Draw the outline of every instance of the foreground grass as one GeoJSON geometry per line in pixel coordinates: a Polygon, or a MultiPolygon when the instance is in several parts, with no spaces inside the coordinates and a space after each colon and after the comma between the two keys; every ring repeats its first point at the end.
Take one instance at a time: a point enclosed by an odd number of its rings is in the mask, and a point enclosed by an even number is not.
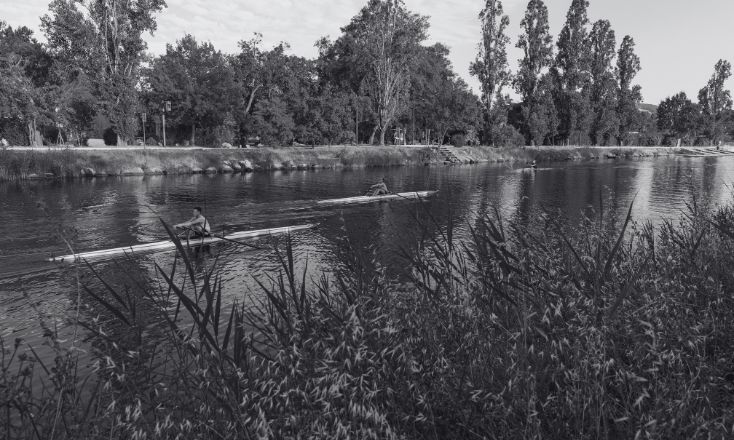
{"type": "MultiPolygon", "coordinates": [[[[0,149],[0,181],[39,178],[67,178],[87,176],[111,176],[145,174],[187,174],[209,170],[216,172],[230,172],[246,161],[251,168],[247,171],[355,167],[386,167],[443,164],[445,159],[435,148],[403,147],[340,146],[336,147],[296,148],[265,148],[228,150],[218,149],[183,150],[179,149],[142,151],[136,150],[94,150],[76,149],[20,150],[0,149]]],[[[676,154],[676,150],[669,148],[627,148],[623,149],[594,147],[498,148],[490,147],[465,147],[458,150],[460,158],[466,162],[515,162],[524,163],[536,160],[540,162],[599,159],[611,154],[620,157],[646,157],[676,154]]]]}
{"type": "Polygon", "coordinates": [[[58,353],[55,365],[44,365],[29,351],[6,345],[0,368],[0,417],[6,438],[60,438],[312,438],[661,439],[722,439],[734,437],[734,208],[711,210],[692,205],[681,219],[656,228],[602,215],[574,225],[542,212],[531,225],[486,217],[475,220],[470,240],[453,239],[451,227],[421,243],[419,255],[405,253],[410,282],[396,285],[344,241],[342,262],[329,274],[296,273],[290,241],[274,251],[281,264],[281,272],[260,280],[261,290],[225,310],[221,303],[222,282],[214,266],[203,278],[196,276],[183,248],[171,271],[158,267],[162,288],[132,284],[126,289],[87,290],[87,294],[111,319],[80,323],[96,336],[94,346],[100,360],[93,376],[77,378],[74,355],[47,329],[49,340],[58,353]],[[145,317],[164,323],[165,331],[152,339],[145,317]],[[44,392],[34,392],[29,383],[34,376],[44,378],[44,392]]]}

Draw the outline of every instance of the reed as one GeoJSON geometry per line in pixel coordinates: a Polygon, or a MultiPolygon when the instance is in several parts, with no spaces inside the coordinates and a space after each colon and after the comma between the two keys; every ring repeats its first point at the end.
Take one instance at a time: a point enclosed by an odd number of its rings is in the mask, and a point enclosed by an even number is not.
{"type": "Polygon", "coordinates": [[[601,204],[594,215],[574,225],[552,212],[539,212],[530,223],[503,219],[495,213],[475,219],[468,239],[455,238],[452,225],[429,225],[416,252],[404,251],[409,282],[397,283],[346,239],[339,244],[340,263],[326,274],[299,269],[290,237],[272,248],[281,270],[257,278],[261,292],[243,294],[232,306],[224,306],[223,282],[214,264],[201,275],[179,241],[178,254],[168,270],[157,265],[160,286],[130,282],[123,290],[104,281],[101,289],[85,291],[107,319],[83,323],[93,337],[99,363],[87,382],[65,382],[63,373],[72,365],[44,366],[18,344],[4,347],[0,374],[0,413],[7,438],[43,438],[50,431],[43,414],[62,393],[64,409],[56,438],[397,438],[587,439],[610,438],[690,439],[731,438],[734,421],[734,274],[734,206],[710,209],[692,203],[680,219],[657,226],[634,223],[630,209],[623,219],[610,215],[601,204]],[[32,392],[28,382],[34,375],[56,384],[42,394],[32,392]],[[165,324],[154,335],[147,323],[153,321],[165,324]]]}

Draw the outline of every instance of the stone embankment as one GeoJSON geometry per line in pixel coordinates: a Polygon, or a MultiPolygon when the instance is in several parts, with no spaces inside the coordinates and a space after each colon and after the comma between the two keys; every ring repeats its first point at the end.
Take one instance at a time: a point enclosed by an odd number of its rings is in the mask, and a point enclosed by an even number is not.
{"type": "Polygon", "coordinates": [[[68,148],[16,149],[10,148],[0,149],[0,180],[10,180],[180,174],[244,173],[262,171],[287,171],[371,167],[417,166],[486,163],[516,163],[522,165],[529,162],[555,162],[589,160],[601,160],[682,155],[681,149],[661,147],[618,148],[598,147],[543,147],[539,148],[471,147],[456,148],[452,147],[401,146],[397,147],[338,146],[307,148],[206,149],[199,148],[177,149],[108,148],[104,149],[68,148]]]}

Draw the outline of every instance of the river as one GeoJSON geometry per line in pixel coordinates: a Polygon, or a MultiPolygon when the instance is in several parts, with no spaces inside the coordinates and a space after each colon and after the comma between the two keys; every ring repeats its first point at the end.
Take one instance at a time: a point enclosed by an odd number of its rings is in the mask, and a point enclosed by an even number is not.
{"type": "MultiPolygon", "coordinates": [[[[216,232],[255,229],[312,223],[317,227],[294,235],[295,250],[301,269],[307,264],[311,275],[330,270],[346,242],[398,278],[404,263],[401,254],[414,248],[422,233],[436,234],[452,223],[460,236],[477,216],[498,207],[506,218],[529,216],[539,205],[562,212],[575,219],[588,207],[598,205],[601,194],[612,209],[622,216],[634,198],[633,218],[657,223],[666,218],[675,219],[693,197],[710,204],[729,203],[734,179],[734,158],[680,158],[552,164],[533,171],[499,165],[279,172],[267,174],[127,177],[64,181],[32,181],[0,184],[0,335],[8,340],[19,338],[37,347],[43,342],[39,319],[67,333],[78,296],[86,306],[90,301],[76,283],[101,288],[86,267],[45,262],[50,255],[68,254],[69,245],[77,251],[94,250],[160,240],[166,235],[160,219],[173,224],[189,217],[193,206],[202,205],[216,232]],[[439,193],[425,202],[402,201],[353,206],[317,206],[314,201],[362,194],[366,186],[384,176],[392,192],[437,189],[439,193]]],[[[212,247],[209,254],[199,255],[195,263],[203,268],[211,265],[217,255],[228,301],[258,293],[254,278],[264,279],[278,267],[271,250],[224,245],[212,247]]],[[[104,261],[93,263],[100,275],[115,285],[125,285],[131,277],[152,285],[157,282],[153,263],[170,264],[172,253],[161,252],[137,256],[124,262],[104,261]]],[[[101,310],[97,306],[81,307],[82,319],[90,320],[101,310]]]]}

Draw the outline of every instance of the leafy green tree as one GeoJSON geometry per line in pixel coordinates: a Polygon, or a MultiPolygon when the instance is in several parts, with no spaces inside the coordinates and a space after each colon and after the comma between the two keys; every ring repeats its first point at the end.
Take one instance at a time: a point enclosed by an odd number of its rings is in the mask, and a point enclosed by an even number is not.
{"type": "Polygon", "coordinates": [[[108,116],[118,136],[118,143],[124,144],[135,136],[137,127],[138,92],[137,87],[140,76],[140,67],[147,46],[142,35],[157,29],[155,17],[166,5],[164,0],[127,1],[109,0],[52,0],[48,14],[41,19],[51,53],[65,70],[81,69],[94,84],[94,93],[98,101],[100,110],[108,116]]]}
{"type": "Polygon", "coordinates": [[[0,130],[14,143],[25,142],[16,133],[24,130],[18,128],[24,125],[28,143],[36,146],[42,144],[39,124],[50,123],[49,117],[53,102],[49,82],[52,60],[39,42],[33,38],[32,31],[25,27],[13,28],[0,21],[0,130]]]}
{"type": "Polygon", "coordinates": [[[262,49],[262,34],[256,34],[253,39],[239,42],[240,52],[233,61],[235,69],[235,78],[240,90],[239,94],[240,100],[238,107],[238,114],[243,122],[251,113],[256,100],[264,96],[267,97],[273,90],[277,90],[279,80],[285,72],[286,51],[289,46],[285,43],[281,43],[270,50],[262,49]]]}
{"type": "Polygon", "coordinates": [[[365,19],[366,26],[355,28],[358,41],[362,44],[362,50],[371,68],[361,84],[362,93],[371,98],[376,122],[370,141],[372,143],[376,133],[379,132],[379,144],[384,146],[388,130],[405,109],[410,83],[410,71],[421,42],[425,40],[427,24],[426,18],[412,13],[406,9],[403,0],[371,0],[359,19],[365,19]]]}
{"type": "Polygon", "coordinates": [[[725,88],[725,84],[731,76],[731,63],[725,60],[721,60],[716,63],[714,73],[708,82],[707,86],[701,89],[698,96],[699,104],[702,110],[705,131],[712,145],[717,145],[722,139],[725,132],[724,118],[728,110],[732,110],[732,101],[731,92],[725,88]]]}
{"type": "Polygon", "coordinates": [[[337,89],[330,84],[321,85],[309,96],[305,113],[299,119],[295,132],[295,139],[299,142],[307,144],[321,144],[326,145],[356,143],[356,132],[357,116],[354,110],[359,104],[355,101],[359,98],[352,93],[337,89]]]}
{"type": "Polygon", "coordinates": [[[549,90],[547,81],[542,91],[540,85],[543,80],[543,73],[553,64],[553,56],[552,37],[549,31],[548,9],[542,0],[531,0],[528,4],[521,26],[523,31],[518,40],[517,47],[523,50],[524,57],[519,61],[519,69],[514,82],[515,88],[522,97],[523,131],[528,143],[542,144],[550,132],[555,132],[555,128],[548,125],[556,122],[556,117],[548,117],[555,112],[555,105],[552,100],[546,99],[549,90]]]}
{"type": "Polygon", "coordinates": [[[511,76],[508,66],[506,47],[510,40],[505,31],[509,25],[509,17],[504,14],[501,0],[486,0],[485,5],[479,15],[482,26],[482,37],[479,47],[479,54],[470,67],[471,74],[479,79],[482,91],[482,99],[485,115],[485,140],[491,144],[497,143],[497,131],[507,123],[507,99],[503,94],[503,88],[511,82],[511,76]]]}
{"type": "Polygon", "coordinates": [[[620,120],[619,139],[622,144],[627,144],[629,137],[629,133],[635,130],[641,131],[642,120],[638,109],[638,105],[642,100],[641,87],[638,85],[632,85],[635,78],[641,68],[640,60],[634,51],[635,43],[633,38],[628,35],[624,37],[617,55],[617,67],[615,72],[617,80],[618,91],[617,104],[618,102],[617,112],[620,120]]]}
{"type": "Polygon", "coordinates": [[[258,133],[263,144],[271,146],[287,145],[293,142],[294,138],[295,123],[285,101],[277,95],[258,101],[255,106],[251,122],[253,132],[258,133]]]}
{"type": "Polygon", "coordinates": [[[567,15],[566,22],[559,36],[557,44],[558,50],[552,72],[556,78],[557,85],[556,100],[560,123],[559,128],[559,134],[566,143],[574,142],[582,143],[587,141],[592,119],[590,115],[592,111],[590,100],[590,53],[587,10],[589,5],[588,0],[573,0],[567,15]]]}
{"type": "Polygon", "coordinates": [[[305,141],[310,142],[319,137],[314,134],[311,118],[315,117],[315,113],[310,112],[309,105],[317,102],[310,99],[315,96],[318,83],[315,61],[287,54],[289,47],[286,43],[281,43],[270,49],[262,48],[262,36],[257,33],[253,39],[240,42],[240,52],[232,59],[236,89],[235,118],[239,125],[240,141],[245,143],[249,137],[264,135],[257,131],[265,129],[262,121],[278,121],[284,118],[258,118],[258,123],[253,120],[260,101],[269,101],[258,108],[262,109],[273,109],[274,113],[285,112],[296,125],[304,128],[296,133],[291,133],[280,138],[292,142],[295,136],[303,136],[305,141]],[[274,101],[275,96],[280,99],[274,101]]]}
{"type": "Polygon", "coordinates": [[[80,143],[92,128],[93,121],[97,113],[97,101],[94,95],[94,88],[93,81],[82,71],[77,69],[67,72],[58,72],[57,75],[64,75],[59,77],[58,84],[55,88],[56,106],[54,116],[61,130],[66,133],[66,141],[75,140],[80,143]]]}
{"type": "Polygon", "coordinates": [[[235,105],[235,114],[238,122],[241,142],[246,143],[248,138],[258,136],[271,142],[288,143],[292,142],[319,143],[324,139],[318,127],[322,126],[320,119],[325,109],[324,100],[334,96],[326,83],[322,89],[318,78],[317,65],[315,61],[287,54],[289,47],[286,43],[281,43],[270,49],[263,49],[260,35],[256,34],[255,38],[240,43],[240,53],[232,59],[235,75],[237,101],[235,105]],[[294,126],[281,136],[272,136],[260,131],[274,134],[275,130],[268,126],[269,122],[286,127],[290,127],[290,123],[281,123],[286,120],[291,120],[294,126]],[[318,96],[328,91],[328,96],[318,96]],[[254,117],[259,110],[259,117],[254,117]]]}
{"type": "Polygon", "coordinates": [[[615,34],[608,20],[600,20],[594,23],[590,36],[590,50],[591,104],[594,114],[590,136],[594,145],[607,145],[618,136],[620,122],[617,113],[617,86],[612,65],[615,58],[616,43],[615,34]]]}
{"type": "Polygon", "coordinates": [[[323,39],[317,43],[320,53],[318,69],[323,79],[329,81],[338,88],[369,98],[371,104],[367,114],[360,113],[363,117],[371,119],[369,144],[373,143],[379,133],[379,144],[384,145],[390,126],[396,123],[406,109],[414,66],[428,27],[427,18],[406,10],[403,0],[371,0],[342,30],[340,37],[334,42],[323,39]]]}
{"type": "Polygon", "coordinates": [[[158,108],[164,101],[171,101],[172,109],[169,115],[171,124],[188,128],[190,142],[195,145],[197,127],[204,130],[211,142],[213,133],[221,126],[233,110],[236,93],[233,69],[225,56],[208,42],[198,43],[192,35],[186,35],[174,45],[167,45],[166,53],[153,61],[151,68],[147,71],[146,98],[151,108],[158,108]]]}
{"type": "Polygon", "coordinates": [[[683,91],[662,101],[658,107],[657,112],[657,128],[667,136],[672,137],[685,144],[693,144],[697,136],[697,132],[701,113],[700,107],[691,101],[683,91]]]}
{"type": "Polygon", "coordinates": [[[469,89],[468,85],[454,73],[449,58],[449,49],[440,43],[430,46],[421,48],[417,58],[411,81],[409,106],[410,112],[404,116],[401,121],[405,127],[409,127],[413,138],[418,134],[430,130],[436,140],[440,143],[450,134],[467,134],[471,129],[481,125],[481,103],[469,89]]]}

